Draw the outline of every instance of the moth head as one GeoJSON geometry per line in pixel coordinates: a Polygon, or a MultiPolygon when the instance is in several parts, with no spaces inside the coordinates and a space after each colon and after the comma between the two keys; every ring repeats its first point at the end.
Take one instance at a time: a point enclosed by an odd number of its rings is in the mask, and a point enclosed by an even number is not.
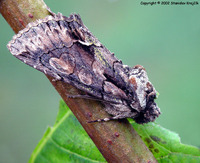
{"type": "Polygon", "coordinates": [[[131,107],[137,111],[138,111],[139,115],[138,117],[134,118],[135,119],[137,123],[146,123],[152,121],[154,121],[156,117],[158,117],[160,113],[160,109],[159,109],[154,101],[157,97],[157,93],[155,89],[149,80],[146,72],[145,68],[140,65],[136,65],[130,70],[129,75],[129,84],[134,90],[133,101],[130,105],[131,107]]]}

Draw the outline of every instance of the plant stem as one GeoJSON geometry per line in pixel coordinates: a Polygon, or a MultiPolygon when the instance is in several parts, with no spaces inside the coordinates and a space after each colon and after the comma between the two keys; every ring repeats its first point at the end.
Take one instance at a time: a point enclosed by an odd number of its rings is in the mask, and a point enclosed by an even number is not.
{"type": "MultiPolygon", "coordinates": [[[[47,76],[50,81],[66,103],[72,111],[86,131],[96,145],[99,150],[107,161],[112,163],[123,162],[157,162],[153,155],[145,145],[138,134],[135,131],[127,120],[118,120],[100,123],[87,123],[88,119],[92,116],[92,118],[96,119],[100,118],[109,117],[109,116],[104,110],[103,106],[100,102],[83,99],[69,99],[66,94],[79,94],[81,90],[78,90],[72,86],[66,83],[59,81],[53,81],[53,77],[47,76]]],[[[0,12],[13,29],[15,33],[18,33],[21,29],[25,28],[27,24],[37,19],[41,19],[50,14],[46,8],[46,6],[42,0],[0,0],[0,12]]]]}

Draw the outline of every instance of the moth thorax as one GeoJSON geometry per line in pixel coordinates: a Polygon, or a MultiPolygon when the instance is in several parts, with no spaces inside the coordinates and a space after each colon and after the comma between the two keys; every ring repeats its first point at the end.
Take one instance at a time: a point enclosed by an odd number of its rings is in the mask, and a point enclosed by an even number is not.
{"type": "MultiPolygon", "coordinates": [[[[137,65],[130,70],[129,75],[129,84],[134,90],[136,95],[139,102],[139,104],[142,110],[146,108],[147,102],[148,93],[152,92],[153,90],[153,87],[148,78],[147,74],[145,70],[142,66],[138,65],[137,65]],[[151,88],[152,90],[150,90],[151,88]]],[[[132,107],[136,108],[135,107],[136,104],[134,102],[132,107]]]]}

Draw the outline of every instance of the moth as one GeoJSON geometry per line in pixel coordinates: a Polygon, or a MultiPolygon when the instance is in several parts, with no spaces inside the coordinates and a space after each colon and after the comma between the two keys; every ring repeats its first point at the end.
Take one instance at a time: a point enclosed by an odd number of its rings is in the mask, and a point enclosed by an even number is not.
{"type": "Polygon", "coordinates": [[[28,65],[42,72],[51,76],[57,80],[61,80],[87,93],[86,95],[73,95],[70,97],[75,97],[88,98],[101,101],[105,106],[105,110],[113,117],[90,121],[93,122],[107,121],[113,119],[133,118],[138,123],[147,123],[155,120],[155,118],[159,116],[160,110],[154,101],[157,93],[155,89],[149,80],[146,71],[142,66],[138,65],[131,67],[123,65],[122,61],[118,60],[113,53],[112,53],[102,45],[99,41],[88,29],[83,23],[79,15],[75,14],[72,14],[68,17],[63,16],[60,12],[28,24],[26,28],[22,30],[9,42],[7,46],[10,52],[17,58],[28,65]]]}

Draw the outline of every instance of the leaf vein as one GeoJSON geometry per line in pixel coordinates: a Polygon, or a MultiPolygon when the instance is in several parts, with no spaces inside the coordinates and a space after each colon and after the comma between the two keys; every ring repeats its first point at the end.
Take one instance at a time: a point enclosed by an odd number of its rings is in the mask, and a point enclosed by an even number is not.
{"type": "MultiPolygon", "coordinates": [[[[71,151],[63,147],[59,144],[51,137],[50,139],[51,139],[54,144],[63,150],[70,154],[72,154],[80,158],[90,161],[94,162],[98,162],[99,163],[100,161],[93,160],[89,158],[79,154],[71,151]]],[[[102,161],[102,163],[103,163],[103,162],[102,161]]]]}

